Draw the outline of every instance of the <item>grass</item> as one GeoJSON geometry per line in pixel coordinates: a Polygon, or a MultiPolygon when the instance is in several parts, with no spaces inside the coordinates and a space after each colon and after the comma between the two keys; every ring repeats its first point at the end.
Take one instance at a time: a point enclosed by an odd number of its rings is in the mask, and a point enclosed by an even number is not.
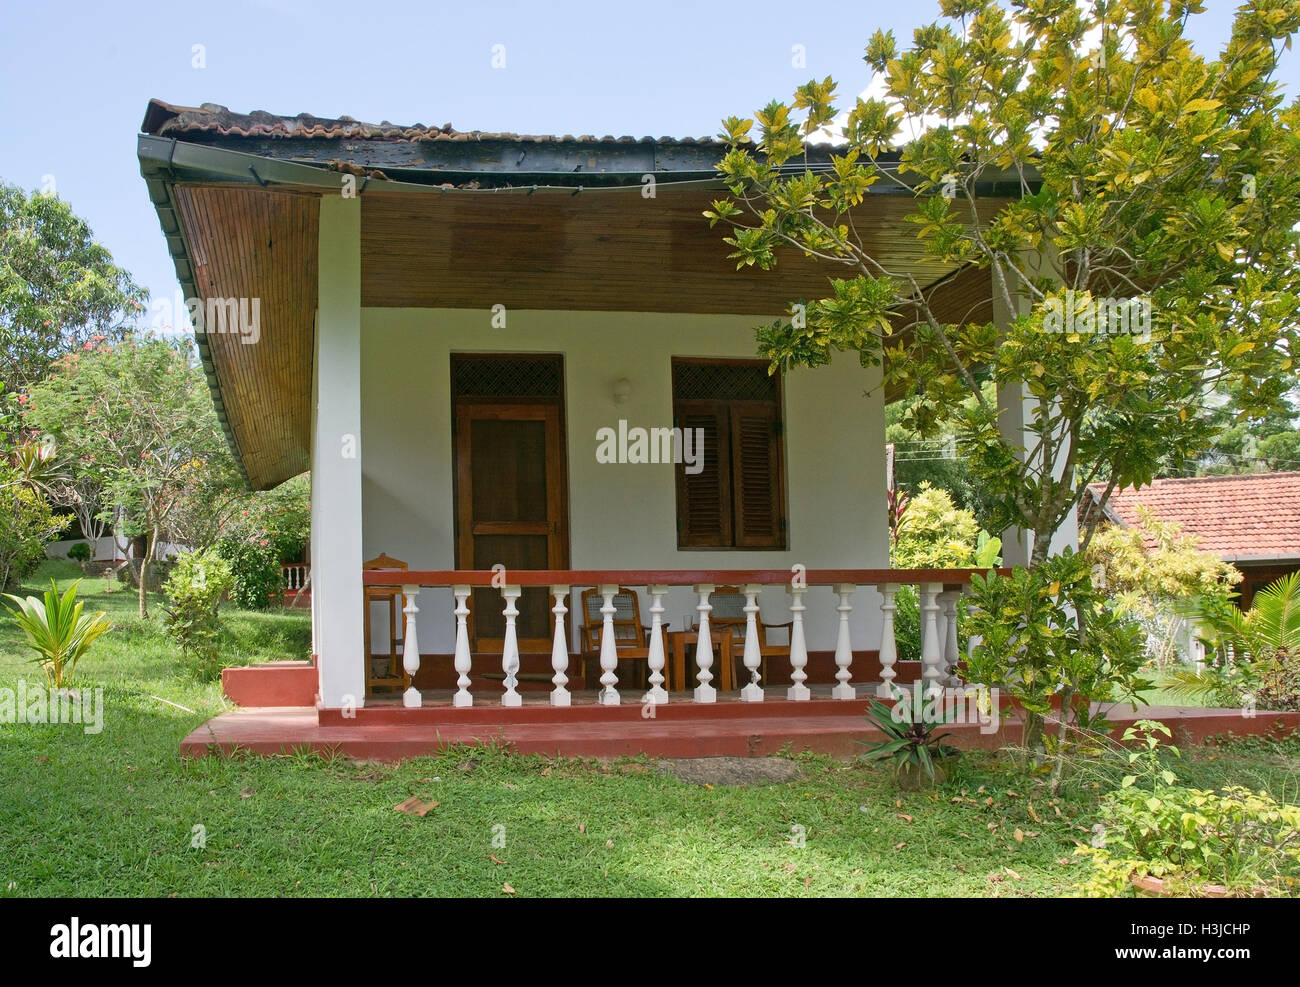
{"type": "MultiPolygon", "coordinates": [[[[180,738],[227,706],[216,685],[186,675],[156,616],[143,623],[134,617],[135,594],[124,588],[105,594],[98,580],[83,584],[92,608],[105,609],[117,625],[82,662],[79,684],[104,686],[105,729],[91,736],[77,726],[0,725],[0,896],[297,896],[382,895],[499,896],[508,885],[518,896],[856,896],[1052,896],[1070,893],[1089,865],[1074,854],[1075,840],[1086,840],[1099,792],[1118,782],[1121,766],[1089,760],[1058,799],[996,755],[965,756],[953,781],[937,791],[901,793],[884,769],[801,755],[802,781],[747,789],[693,786],[661,774],[645,758],[603,763],[516,756],[491,748],[452,751],[391,767],[309,756],[179,759],[180,738]],[[392,810],[411,795],[439,803],[422,819],[392,810]]],[[[1280,799],[1300,801],[1300,744],[1250,740],[1188,751],[1179,770],[1186,783],[1207,786],[1233,782],[1268,788],[1280,799]]],[[[229,613],[240,662],[299,656],[305,640],[307,615],[229,613]]],[[[40,677],[25,656],[13,621],[0,616],[0,688],[40,677]]],[[[49,566],[30,582],[33,591],[47,575],[75,579],[76,567],[49,566]]]]}

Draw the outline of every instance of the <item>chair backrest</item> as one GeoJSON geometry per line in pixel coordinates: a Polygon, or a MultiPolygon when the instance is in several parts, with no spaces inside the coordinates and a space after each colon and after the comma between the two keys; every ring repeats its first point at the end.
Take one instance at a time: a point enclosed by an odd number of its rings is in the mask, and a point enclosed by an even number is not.
{"type": "MultiPolygon", "coordinates": [[[[615,610],[613,622],[616,647],[645,647],[647,643],[645,633],[641,623],[638,595],[634,590],[622,586],[612,600],[615,610]]],[[[604,604],[604,597],[596,587],[582,591],[581,597],[583,622],[582,626],[593,649],[600,647],[600,634],[604,625],[604,616],[601,611],[604,604]]]]}
{"type": "Polygon", "coordinates": [[[383,552],[380,555],[370,560],[363,562],[363,570],[384,569],[397,569],[404,570],[408,569],[408,563],[388,556],[383,552]]]}
{"type": "MultiPolygon", "coordinates": [[[[717,586],[710,596],[711,611],[709,615],[710,626],[716,629],[730,628],[735,634],[743,638],[747,622],[747,616],[744,610],[747,601],[745,595],[738,586],[730,585],[717,586]]],[[[759,620],[756,625],[760,647],[766,643],[765,627],[759,620]]]]}

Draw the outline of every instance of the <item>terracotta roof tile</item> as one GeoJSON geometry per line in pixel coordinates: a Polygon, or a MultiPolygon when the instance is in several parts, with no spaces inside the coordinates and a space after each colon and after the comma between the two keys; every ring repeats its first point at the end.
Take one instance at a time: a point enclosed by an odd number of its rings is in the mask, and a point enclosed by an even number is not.
{"type": "MultiPolygon", "coordinates": [[[[1181,523],[1184,533],[1199,536],[1201,549],[1227,559],[1300,557],[1300,472],[1157,479],[1149,486],[1114,491],[1107,503],[1107,511],[1127,526],[1139,526],[1136,508],[1139,504],[1152,510],[1159,520],[1181,523]]],[[[1090,488],[1094,500],[1102,495],[1106,484],[1093,484],[1090,488]]],[[[1154,540],[1145,539],[1150,548],[1154,540]]]]}
{"type": "Polygon", "coordinates": [[[323,119],[307,112],[289,118],[260,110],[238,114],[219,104],[205,103],[198,107],[179,106],[152,99],[141,127],[142,132],[159,136],[204,133],[226,136],[257,138],[275,137],[409,141],[456,141],[503,140],[521,143],[555,143],[564,142],[590,144],[645,143],[710,146],[720,144],[715,138],[632,137],[528,135],[504,132],[456,131],[449,122],[437,128],[418,124],[403,126],[384,121],[378,124],[361,122],[347,116],[323,119]]]}

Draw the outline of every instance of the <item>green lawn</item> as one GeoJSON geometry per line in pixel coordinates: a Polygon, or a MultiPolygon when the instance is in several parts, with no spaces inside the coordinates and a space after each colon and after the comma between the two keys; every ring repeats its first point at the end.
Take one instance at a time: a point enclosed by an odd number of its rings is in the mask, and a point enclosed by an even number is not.
{"type": "MultiPolygon", "coordinates": [[[[136,620],[134,592],[84,582],[92,607],[108,610],[116,625],[81,667],[80,685],[103,685],[107,710],[102,734],[86,735],[79,726],[0,725],[0,895],[320,895],[500,895],[507,884],[517,895],[1067,895],[1089,866],[1073,854],[1074,839],[1086,839],[1098,789],[1118,780],[1119,768],[1091,761],[1059,801],[992,755],[964,758],[958,777],[937,792],[903,794],[883,771],[816,757],[799,758],[805,780],[752,789],[704,788],[663,776],[646,760],[607,764],[512,756],[492,750],[455,751],[390,767],[308,757],[179,759],[178,744],[189,731],[226,707],[216,683],[199,683],[183,672],[155,614],[145,625],[136,620]],[[392,807],[412,795],[439,803],[424,819],[395,812],[392,807]],[[206,848],[192,847],[195,826],[204,827],[206,848]]],[[[1189,751],[1178,770],[1187,782],[1207,787],[1230,782],[1269,788],[1278,799],[1300,802],[1300,745],[1290,742],[1189,751]]],[[[241,662],[303,655],[307,646],[307,616],[229,613],[241,662]]],[[[0,616],[0,688],[38,679],[11,620],[0,616]]],[[[73,578],[77,568],[60,563],[39,574],[73,578]]]]}

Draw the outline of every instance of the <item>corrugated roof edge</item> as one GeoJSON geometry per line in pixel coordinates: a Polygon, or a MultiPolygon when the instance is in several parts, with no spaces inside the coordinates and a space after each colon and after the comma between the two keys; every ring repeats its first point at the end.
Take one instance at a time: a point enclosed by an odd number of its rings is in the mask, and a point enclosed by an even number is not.
{"type": "Polygon", "coordinates": [[[143,133],[159,136],[204,132],[233,137],[277,137],[411,141],[456,141],[503,140],[524,143],[580,143],[603,144],[656,143],[683,145],[722,146],[722,142],[712,137],[642,137],[529,135],[506,132],[458,131],[449,123],[436,128],[420,124],[402,126],[385,121],[375,124],[358,121],[350,117],[322,118],[306,112],[290,117],[259,110],[248,113],[237,113],[220,104],[204,102],[200,107],[178,106],[155,98],[150,100],[141,127],[143,133]]]}

